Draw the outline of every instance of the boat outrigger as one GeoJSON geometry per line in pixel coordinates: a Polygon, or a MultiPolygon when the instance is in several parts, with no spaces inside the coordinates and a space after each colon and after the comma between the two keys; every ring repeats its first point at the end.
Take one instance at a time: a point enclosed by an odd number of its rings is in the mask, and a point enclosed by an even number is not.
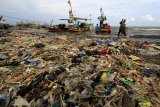
{"type": "Polygon", "coordinates": [[[55,27],[50,28],[50,31],[55,32],[59,31],[63,31],[78,32],[86,32],[91,30],[91,28],[92,24],[90,22],[90,24],[86,22],[89,20],[91,21],[91,19],[83,18],[79,18],[74,16],[73,14],[71,2],[72,1],[68,0],[69,8],[69,19],[61,19],[59,20],[64,20],[68,22],[68,25],[64,24],[60,24],[57,26],[53,26],[55,27]]]}
{"type": "Polygon", "coordinates": [[[100,9],[101,16],[98,17],[98,19],[100,22],[100,28],[99,32],[102,33],[106,33],[111,34],[111,27],[108,23],[104,23],[107,19],[105,15],[104,14],[102,7],[100,9]]]}

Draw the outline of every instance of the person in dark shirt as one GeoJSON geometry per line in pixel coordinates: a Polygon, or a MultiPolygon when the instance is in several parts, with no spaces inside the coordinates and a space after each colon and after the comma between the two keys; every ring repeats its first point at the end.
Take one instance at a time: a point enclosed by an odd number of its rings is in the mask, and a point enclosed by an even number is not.
{"type": "Polygon", "coordinates": [[[100,28],[97,23],[95,30],[96,30],[96,34],[98,34],[100,29],[100,28]]]}
{"type": "Polygon", "coordinates": [[[121,23],[120,21],[120,26],[118,34],[118,38],[119,37],[121,33],[125,35],[126,37],[127,35],[126,34],[126,30],[127,28],[125,22],[127,21],[124,19],[122,19],[121,23]]]}

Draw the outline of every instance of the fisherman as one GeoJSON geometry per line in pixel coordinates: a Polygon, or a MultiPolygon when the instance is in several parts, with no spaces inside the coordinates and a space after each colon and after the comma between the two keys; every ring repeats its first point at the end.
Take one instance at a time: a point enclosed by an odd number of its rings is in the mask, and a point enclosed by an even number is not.
{"type": "Polygon", "coordinates": [[[97,23],[95,30],[96,30],[96,34],[98,34],[100,29],[99,25],[97,23]]]}
{"type": "Polygon", "coordinates": [[[127,21],[124,19],[122,19],[121,23],[120,21],[120,26],[118,34],[118,38],[119,37],[121,33],[125,35],[126,36],[127,36],[126,33],[126,27],[127,29],[125,22],[127,21]]]}

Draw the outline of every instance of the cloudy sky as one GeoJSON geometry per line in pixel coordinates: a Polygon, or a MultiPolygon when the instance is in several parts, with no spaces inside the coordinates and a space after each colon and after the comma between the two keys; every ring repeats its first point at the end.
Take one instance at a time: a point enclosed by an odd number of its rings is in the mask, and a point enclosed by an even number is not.
{"type": "MultiPolygon", "coordinates": [[[[93,20],[91,21],[95,24],[98,23],[97,17],[100,15],[100,8],[102,5],[105,15],[106,15],[108,20],[106,21],[109,23],[113,26],[117,26],[119,25],[119,21],[123,18],[127,19],[127,25],[130,26],[160,26],[160,12],[159,14],[160,6],[160,0],[71,0],[74,13],[77,17],[82,17],[89,18],[91,13],[91,16],[93,20]]],[[[68,18],[68,7],[67,0],[0,0],[0,15],[8,16],[25,19],[31,20],[38,21],[42,23],[50,23],[53,18],[53,24],[63,23],[65,22],[58,20],[61,18],[68,18]]],[[[6,21],[11,22],[13,22],[20,21],[16,19],[6,18],[6,21]]]]}

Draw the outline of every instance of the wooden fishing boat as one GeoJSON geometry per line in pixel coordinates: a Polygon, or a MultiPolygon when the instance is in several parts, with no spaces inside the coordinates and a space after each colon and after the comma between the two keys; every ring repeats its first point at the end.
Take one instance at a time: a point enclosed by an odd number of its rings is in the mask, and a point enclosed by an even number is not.
{"type": "Polygon", "coordinates": [[[112,30],[110,25],[108,24],[110,23],[105,23],[105,22],[107,19],[105,15],[104,14],[102,7],[101,8],[100,10],[101,16],[98,17],[98,19],[100,22],[99,27],[100,25],[99,33],[106,33],[111,34],[111,30],[112,30]]]}

